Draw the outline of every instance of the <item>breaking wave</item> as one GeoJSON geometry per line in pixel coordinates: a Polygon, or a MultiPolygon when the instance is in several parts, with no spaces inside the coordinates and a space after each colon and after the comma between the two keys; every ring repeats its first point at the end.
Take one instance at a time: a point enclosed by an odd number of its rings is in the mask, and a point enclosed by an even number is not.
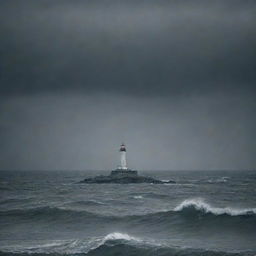
{"type": "MultiPolygon", "coordinates": [[[[188,199],[182,202],[171,210],[161,211],[153,213],[147,213],[143,215],[130,215],[122,216],[104,215],[92,212],[86,210],[61,208],[43,207],[24,209],[20,209],[4,211],[0,211],[0,219],[4,220],[7,226],[13,223],[29,223],[29,225],[42,225],[42,227],[54,225],[56,229],[63,230],[68,222],[68,228],[72,227],[81,231],[85,228],[95,230],[104,228],[113,230],[122,227],[122,230],[144,230],[149,233],[156,232],[171,234],[182,234],[187,236],[191,234],[196,234],[202,237],[206,236],[210,233],[225,235],[231,232],[235,234],[243,233],[244,237],[250,238],[252,236],[256,236],[256,208],[246,209],[237,209],[229,207],[219,208],[221,207],[214,207],[207,203],[202,199],[188,199]]],[[[105,239],[117,238],[117,234],[112,234],[105,239]]],[[[122,236],[122,239],[127,238],[129,237],[122,236]]]]}
{"type": "Polygon", "coordinates": [[[189,199],[184,201],[173,210],[176,211],[180,211],[193,210],[198,211],[204,213],[208,213],[216,215],[224,215],[224,214],[232,216],[247,215],[255,215],[256,213],[256,208],[238,209],[227,207],[223,208],[217,207],[213,207],[209,204],[204,202],[204,200],[199,198],[200,199],[189,199]]]}
{"type": "MultiPolygon", "coordinates": [[[[57,219],[54,217],[58,217],[57,220],[67,220],[67,218],[72,218],[80,221],[81,217],[84,220],[94,218],[99,220],[101,219],[106,220],[138,220],[147,218],[152,219],[156,217],[170,217],[174,215],[177,216],[191,216],[198,215],[206,217],[210,215],[219,216],[226,215],[230,217],[245,216],[253,218],[256,220],[256,208],[234,209],[236,208],[226,207],[223,208],[219,207],[214,207],[207,203],[203,199],[197,198],[193,199],[189,199],[185,200],[178,205],[172,210],[169,210],[152,213],[148,213],[144,215],[134,215],[118,216],[102,215],[92,212],[86,210],[76,209],[74,208],[72,209],[64,207],[51,207],[49,206],[33,208],[15,209],[3,211],[0,211],[0,217],[15,217],[20,218],[35,219],[40,218],[41,220],[44,218],[48,220],[51,219],[57,219]]],[[[87,201],[85,202],[76,202],[73,204],[86,205],[93,205],[99,203],[95,201],[87,201]]],[[[134,198],[138,199],[142,199],[142,196],[135,196],[134,198]]]]}
{"type": "Polygon", "coordinates": [[[152,256],[156,255],[167,256],[177,255],[184,256],[199,256],[203,255],[210,256],[252,256],[253,252],[228,252],[209,250],[186,248],[177,247],[159,243],[158,241],[140,238],[138,237],[132,236],[126,233],[113,232],[101,237],[96,237],[89,240],[58,240],[44,243],[44,244],[33,245],[28,247],[11,247],[1,248],[0,255],[3,256],[39,256],[37,255],[46,256],[60,255],[79,256],[85,255],[90,256],[98,256],[102,255],[106,256],[119,255],[132,255],[137,256],[141,255],[148,256],[152,256]]]}
{"type": "MultiPolygon", "coordinates": [[[[216,233],[218,237],[221,235],[230,234],[230,231],[240,234],[243,232],[244,236],[250,238],[256,236],[256,208],[237,209],[229,207],[215,207],[199,198],[195,198],[185,200],[176,206],[174,209],[141,215],[113,216],[106,216],[83,210],[72,210],[64,208],[44,207],[0,211],[0,218],[10,218],[12,224],[15,219],[24,221],[33,222],[37,225],[44,221],[50,225],[54,224],[56,228],[65,225],[68,221],[69,225],[74,225],[83,229],[85,224],[93,223],[93,229],[106,224],[114,230],[118,230],[121,224],[127,232],[132,228],[136,227],[140,230],[145,230],[145,234],[149,234],[153,232],[163,232],[168,238],[173,237],[174,239],[182,234],[188,237],[192,234],[196,234],[202,238],[216,233]]],[[[0,256],[47,256],[60,255],[80,256],[84,255],[95,256],[102,255],[106,256],[115,255],[140,255],[149,256],[158,255],[165,256],[169,255],[184,256],[197,256],[201,255],[212,256],[252,256],[255,254],[248,252],[228,252],[198,249],[186,249],[174,246],[164,240],[158,240],[141,237],[122,232],[112,232],[100,237],[81,238],[83,239],[41,241],[41,244],[35,244],[25,247],[20,246],[0,247],[0,256]]]]}

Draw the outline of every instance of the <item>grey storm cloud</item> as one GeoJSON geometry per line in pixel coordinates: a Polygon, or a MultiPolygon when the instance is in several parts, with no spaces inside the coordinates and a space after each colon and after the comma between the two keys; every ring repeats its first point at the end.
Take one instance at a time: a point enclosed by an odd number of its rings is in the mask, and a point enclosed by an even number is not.
{"type": "Polygon", "coordinates": [[[0,169],[107,169],[114,168],[118,161],[118,146],[123,141],[127,144],[128,164],[131,168],[146,169],[252,169],[256,166],[255,121],[256,103],[255,99],[256,65],[256,2],[247,0],[206,1],[202,0],[96,0],[92,1],[86,0],[35,0],[31,1],[1,0],[0,8],[0,169]]]}
{"type": "Polygon", "coordinates": [[[256,80],[255,70],[256,66],[256,33],[256,1],[168,1],[164,0],[156,1],[52,1],[44,1],[1,1],[1,25],[0,29],[1,67],[1,89],[2,93],[60,90],[109,91],[134,94],[148,95],[219,90],[227,90],[241,88],[252,91],[256,80]]]}

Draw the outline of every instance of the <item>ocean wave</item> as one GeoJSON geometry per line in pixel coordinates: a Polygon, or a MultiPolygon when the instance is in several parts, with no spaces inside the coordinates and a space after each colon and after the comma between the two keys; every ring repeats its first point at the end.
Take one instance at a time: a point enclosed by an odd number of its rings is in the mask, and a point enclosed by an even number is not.
{"type": "Polygon", "coordinates": [[[104,244],[109,241],[122,240],[128,241],[132,241],[138,243],[142,243],[143,241],[143,239],[133,236],[130,235],[126,233],[115,232],[107,234],[104,238],[103,238],[101,243],[100,244],[100,245],[104,244]]]}
{"type": "Polygon", "coordinates": [[[33,198],[8,198],[0,201],[0,205],[9,204],[13,204],[27,202],[31,201],[33,198]]]}
{"type": "Polygon", "coordinates": [[[90,220],[92,218],[103,218],[104,216],[99,215],[95,213],[92,213],[88,211],[75,210],[67,209],[63,207],[52,207],[46,206],[44,207],[29,208],[19,209],[14,209],[10,210],[0,211],[0,217],[14,217],[26,219],[31,220],[48,220],[46,221],[54,220],[59,221],[73,219],[78,220],[86,218],[90,220]]]}
{"type": "MultiPolygon", "coordinates": [[[[105,204],[98,201],[93,200],[85,201],[79,201],[68,203],[60,207],[52,207],[48,206],[31,208],[16,209],[8,210],[4,210],[0,211],[0,216],[25,216],[30,217],[42,215],[49,216],[53,216],[58,215],[58,217],[72,215],[87,217],[92,217],[115,218],[121,219],[124,218],[138,218],[142,217],[159,215],[164,214],[170,214],[186,212],[190,211],[190,213],[212,214],[217,216],[219,215],[242,216],[246,215],[247,216],[256,215],[256,208],[250,208],[238,209],[230,207],[214,207],[207,203],[201,198],[195,198],[191,199],[187,199],[183,201],[173,209],[163,211],[148,213],[144,215],[130,215],[120,216],[102,215],[92,212],[75,208],[71,209],[70,207],[67,208],[66,206],[78,205],[82,206],[93,205],[100,205],[105,204]]],[[[132,197],[136,199],[140,199],[143,198],[142,194],[132,197]]]]}
{"type": "Polygon", "coordinates": [[[185,248],[168,245],[155,240],[145,239],[133,236],[126,233],[113,232],[101,237],[95,237],[88,240],[84,239],[78,240],[65,240],[47,241],[46,243],[25,247],[20,246],[16,247],[15,246],[3,248],[2,246],[0,249],[0,256],[37,256],[39,255],[43,256],[60,255],[72,256],[76,255],[83,256],[81,255],[93,256],[128,255],[141,256],[139,255],[150,256],[160,255],[163,256],[202,256],[202,255],[209,256],[252,256],[255,252],[242,251],[240,252],[231,252],[219,251],[191,248],[185,248]]]}
{"type": "Polygon", "coordinates": [[[61,254],[83,254],[88,253],[102,246],[111,246],[124,243],[128,243],[135,246],[161,246],[152,240],[139,238],[125,233],[116,232],[112,232],[104,236],[97,237],[93,237],[89,239],[81,239],[61,240],[45,241],[38,244],[33,244],[25,246],[19,245],[11,245],[4,247],[5,246],[0,247],[1,252],[3,253],[28,254],[43,254],[45,253],[50,254],[54,253],[61,254]]]}
{"type": "Polygon", "coordinates": [[[230,178],[225,176],[224,177],[216,178],[212,178],[207,180],[208,183],[224,183],[228,182],[230,178]]]}
{"type": "Polygon", "coordinates": [[[76,201],[67,203],[64,205],[73,206],[94,206],[105,205],[106,203],[96,200],[84,200],[86,201],[81,200],[80,201],[76,201]]]}
{"type": "Polygon", "coordinates": [[[72,209],[64,207],[44,207],[19,209],[0,211],[0,217],[3,222],[12,224],[15,220],[15,223],[43,223],[49,225],[56,225],[64,229],[67,222],[74,227],[84,228],[86,226],[100,227],[104,226],[117,227],[121,226],[129,229],[144,228],[149,231],[156,229],[160,232],[167,230],[174,230],[174,228],[180,232],[186,232],[198,229],[203,230],[211,229],[219,232],[231,230],[238,232],[240,230],[249,235],[256,234],[256,208],[237,209],[229,207],[214,207],[207,203],[203,199],[197,198],[192,199],[188,199],[182,202],[173,209],[140,215],[127,215],[123,216],[113,215],[105,215],[81,209],[72,209]]]}
{"type": "Polygon", "coordinates": [[[231,252],[219,251],[199,249],[187,249],[167,247],[140,246],[132,245],[128,243],[120,243],[110,244],[106,243],[90,251],[85,255],[90,256],[111,256],[116,255],[121,256],[125,256],[129,255],[138,256],[144,255],[145,256],[154,256],[158,255],[165,256],[254,256],[255,254],[251,252],[231,252]]]}
{"type": "Polygon", "coordinates": [[[189,209],[195,210],[204,213],[210,213],[216,215],[224,215],[224,214],[232,216],[247,215],[255,215],[256,213],[256,208],[237,209],[229,207],[219,208],[221,207],[213,207],[202,199],[201,198],[197,198],[195,199],[189,199],[185,200],[174,209],[174,211],[185,211],[189,209]]]}

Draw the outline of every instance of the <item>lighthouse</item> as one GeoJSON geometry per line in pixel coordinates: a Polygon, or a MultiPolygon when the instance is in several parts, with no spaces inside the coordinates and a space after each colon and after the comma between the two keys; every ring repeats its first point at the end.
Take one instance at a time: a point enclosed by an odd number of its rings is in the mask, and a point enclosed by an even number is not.
{"type": "Polygon", "coordinates": [[[116,170],[112,170],[111,173],[110,177],[114,177],[116,179],[120,179],[129,177],[130,178],[137,178],[138,175],[137,170],[134,170],[128,169],[126,159],[126,147],[124,143],[122,143],[119,150],[120,158],[120,164],[116,170]]]}
{"type": "Polygon", "coordinates": [[[96,183],[100,184],[107,183],[124,184],[137,183],[144,183],[159,184],[172,183],[176,183],[173,181],[163,181],[154,179],[154,178],[142,176],[138,175],[138,171],[136,170],[132,170],[127,168],[126,155],[126,147],[124,143],[122,143],[119,149],[120,163],[120,164],[117,169],[111,171],[110,175],[107,176],[103,175],[99,175],[93,178],[87,178],[82,181],[84,183],[90,183],[88,184],[96,183]]]}
{"type": "Polygon", "coordinates": [[[120,153],[120,165],[118,169],[127,170],[128,168],[127,169],[126,154],[126,148],[124,143],[122,143],[119,151],[120,153]]]}

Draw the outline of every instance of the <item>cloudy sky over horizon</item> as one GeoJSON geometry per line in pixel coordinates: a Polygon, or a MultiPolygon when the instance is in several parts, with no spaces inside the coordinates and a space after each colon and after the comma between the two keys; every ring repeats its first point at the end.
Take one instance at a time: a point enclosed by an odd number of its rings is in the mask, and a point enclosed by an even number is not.
{"type": "Polygon", "coordinates": [[[118,163],[118,147],[123,140],[127,145],[128,164],[131,168],[152,170],[157,169],[210,169],[256,169],[256,144],[255,140],[256,122],[255,116],[256,108],[256,2],[248,0],[207,1],[199,0],[161,0],[157,1],[149,0],[114,0],[76,1],[58,0],[10,1],[4,0],[0,3],[0,137],[0,169],[66,169],[113,169],[118,163]]]}

